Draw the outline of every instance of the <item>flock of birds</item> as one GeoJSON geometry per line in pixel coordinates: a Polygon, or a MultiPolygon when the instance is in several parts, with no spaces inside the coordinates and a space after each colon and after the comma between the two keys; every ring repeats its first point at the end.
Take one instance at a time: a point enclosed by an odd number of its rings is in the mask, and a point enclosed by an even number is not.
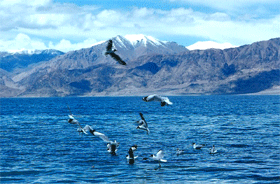
{"type": "MultiPolygon", "coordinates": [[[[119,144],[115,139],[114,141],[110,140],[107,136],[102,133],[98,132],[90,126],[86,124],[83,128],[77,119],[75,119],[69,107],[68,105],[68,107],[70,112],[68,122],[71,124],[79,125],[78,126],[77,132],[79,132],[79,134],[86,134],[90,133],[94,136],[98,137],[104,141],[107,145],[107,150],[110,154],[115,155],[116,155],[117,149],[119,145],[119,144]]],[[[152,94],[142,98],[143,101],[148,102],[160,102],[161,106],[170,105],[174,104],[167,98],[169,97],[163,97],[156,94],[152,94]]],[[[105,56],[109,55],[114,59],[120,64],[122,65],[126,65],[126,63],[115,53],[117,50],[113,48],[113,41],[109,39],[106,49],[105,56]]],[[[143,130],[146,131],[148,135],[150,132],[147,121],[145,119],[142,113],[139,113],[141,118],[140,120],[136,121],[139,125],[135,128],[138,129],[143,130]]],[[[138,150],[137,149],[137,145],[134,145],[129,148],[128,155],[126,155],[129,164],[134,164],[135,160],[138,156],[134,156],[134,151],[138,150]]],[[[164,154],[163,150],[160,150],[155,154],[150,155],[151,159],[158,162],[160,167],[161,167],[160,163],[163,162],[167,162],[167,160],[163,159],[164,155],[164,154]]],[[[200,145],[193,143],[193,149],[200,149],[206,146],[202,144],[200,145]]],[[[218,152],[217,151],[214,145],[210,149],[210,154],[214,154],[218,152]]],[[[176,154],[179,155],[183,154],[186,152],[183,150],[177,149],[176,154]]],[[[143,160],[147,160],[149,158],[143,158],[143,160]]]]}

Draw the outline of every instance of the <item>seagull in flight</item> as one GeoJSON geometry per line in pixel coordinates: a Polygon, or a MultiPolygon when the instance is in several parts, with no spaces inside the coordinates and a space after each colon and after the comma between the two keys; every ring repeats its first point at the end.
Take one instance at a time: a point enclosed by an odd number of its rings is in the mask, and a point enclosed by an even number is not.
{"type": "Polygon", "coordinates": [[[131,146],[128,152],[128,155],[126,155],[127,161],[128,159],[129,164],[134,164],[134,160],[139,156],[134,156],[134,151],[137,150],[137,145],[133,145],[132,148],[131,146]]]}
{"type": "Polygon", "coordinates": [[[136,127],[138,128],[136,129],[141,129],[147,131],[147,134],[149,134],[150,130],[149,131],[148,125],[145,119],[146,118],[144,118],[142,113],[139,113],[141,118],[141,120],[137,121],[140,125],[136,127]]]}
{"type": "Polygon", "coordinates": [[[93,136],[96,136],[103,140],[103,141],[107,143],[107,151],[113,155],[116,155],[117,148],[119,144],[116,140],[112,141],[105,135],[102,133],[95,131],[96,130],[91,127],[92,126],[86,125],[84,128],[85,132],[89,131],[93,136]]]}
{"type": "Polygon", "coordinates": [[[161,97],[160,95],[154,94],[152,95],[150,95],[142,98],[142,100],[146,102],[157,101],[161,102],[161,106],[170,105],[174,104],[167,98],[169,97],[161,97]]]}
{"type": "Polygon", "coordinates": [[[195,149],[200,149],[205,146],[204,144],[200,145],[198,145],[195,143],[192,144],[194,150],[195,149]]]}
{"type": "Polygon", "coordinates": [[[159,162],[159,167],[160,165],[161,167],[160,162],[167,162],[167,160],[162,159],[164,156],[164,154],[162,150],[159,150],[156,155],[151,154],[153,155],[149,156],[153,158],[152,159],[159,162]]]}
{"type": "Polygon", "coordinates": [[[116,54],[114,53],[118,50],[112,48],[113,46],[113,41],[110,39],[108,42],[106,49],[105,56],[109,55],[120,64],[122,65],[126,65],[126,63],[116,54]]]}
{"type": "Polygon", "coordinates": [[[68,107],[70,114],[68,115],[69,119],[68,118],[68,123],[72,124],[76,124],[80,127],[76,130],[80,133],[82,133],[87,134],[80,124],[78,120],[75,119],[69,107],[68,105],[68,107]]]}

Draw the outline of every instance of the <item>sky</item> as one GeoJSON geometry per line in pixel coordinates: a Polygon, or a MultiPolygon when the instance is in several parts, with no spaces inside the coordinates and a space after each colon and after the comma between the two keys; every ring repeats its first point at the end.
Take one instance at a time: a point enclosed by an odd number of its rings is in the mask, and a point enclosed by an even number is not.
{"type": "Polygon", "coordinates": [[[173,41],[190,49],[202,49],[210,47],[225,48],[250,44],[257,41],[268,40],[272,38],[280,37],[280,0],[153,0],[46,0],[0,0],[0,51],[7,51],[12,52],[22,50],[31,50],[56,49],[65,52],[90,47],[96,43],[106,40],[119,35],[143,34],[164,41],[173,41]]]}

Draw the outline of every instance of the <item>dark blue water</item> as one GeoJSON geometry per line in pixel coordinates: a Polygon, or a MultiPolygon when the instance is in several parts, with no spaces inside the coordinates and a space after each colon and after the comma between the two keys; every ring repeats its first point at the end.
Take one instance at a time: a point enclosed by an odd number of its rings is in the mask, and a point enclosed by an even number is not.
{"type": "Polygon", "coordinates": [[[147,103],[142,101],[140,97],[46,98],[25,98],[1,99],[1,134],[0,145],[1,167],[1,183],[92,183],[96,182],[111,183],[121,182],[126,183],[280,183],[280,96],[192,96],[190,97],[169,97],[174,105],[161,108],[159,103],[147,103]],[[89,124],[98,131],[103,133],[113,140],[117,140],[120,144],[116,157],[111,155],[106,150],[106,145],[101,139],[88,135],[81,136],[76,132],[77,126],[67,123],[68,113],[67,104],[71,107],[72,112],[82,125],[89,124]],[[156,153],[160,149],[164,150],[167,163],[162,163],[160,169],[158,163],[142,159],[156,153]],[[150,130],[150,136],[144,131],[136,129],[135,121],[140,119],[139,112],[143,113],[148,123],[150,130]],[[133,165],[129,165],[125,157],[129,149],[134,143],[139,146],[135,153],[138,157],[133,165]],[[207,144],[202,150],[192,150],[192,142],[207,144]],[[209,149],[214,144],[218,151],[215,155],[209,155],[209,149]],[[177,156],[175,148],[186,149],[186,154],[177,156]]]}

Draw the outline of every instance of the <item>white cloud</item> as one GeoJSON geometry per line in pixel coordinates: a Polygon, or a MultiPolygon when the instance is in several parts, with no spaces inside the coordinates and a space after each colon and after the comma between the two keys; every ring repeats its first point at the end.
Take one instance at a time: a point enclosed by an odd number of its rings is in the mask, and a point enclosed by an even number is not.
{"type": "MultiPolygon", "coordinates": [[[[197,11],[191,8],[176,8],[168,10],[135,7],[127,10],[99,9],[95,6],[78,6],[74,4],[62,4],[56,3],[50,0],[35,0],[31,1],[3,0],[0,4],[0,51],[6,50],[35,49],[53,48],[64,51],[88,47],[95,43],[118,35],[137,34],[142,34],[149,35],[166,40],[173,41],[168,39],[170,37],[181,37],[183,41],[179,44],[189,45],[187,38],[191,37],[200,38],[204,40],[211,40],[220,43],[230,43],[234,45],[240,45],[268,39],[280,36],[280,14],[266,18],[255,17],[244,12],[241,17],[232,17],[230,13],[219,11],[209,13],[197,11]]],[[[241,0],[231,0],[217,3],[215,0],[209,0],[207,6],[221,6],[227,2],[228,6],[237,7],[241,0]]],[[[205,5],[205,1],[199,0],[195,1],[191,0],[185,0],[185,2],[197,3],[205,5]]],[[[246,0],[244,4],[253,4],[253,1],[246,0]]],[[[268,3],[277,3],[273,0],[269,0],[268,3]]],[[[258,11],[266,11],[260,9],[258,11]]]]}
{"type": "Polygon", "coordinates": [[[261,7],[263,5],[268,5],[266,4],[275,5],[280,5],[280,4],[279,0],[223,0],[225,1],[217,0],[170,0],[170,2],[181,2],[193,5],[200,6],[204,6],[209,7],[220,10],[225,10],[237,12],[244,11],[244,8],[252,6],[257,6],[261,7]],[[243,11],[242,9],[243,7],[243,11]]]}
{"type": "Polygon", "coordinates": [[[42,50],[50,48],[66,52],[73,50],[78,50],[78,49],[91,47],[97,41],[94,39],[87,39],[81,42],[77,43],[71,43],[71,41],[64,39],[60,40],[59,42],[55,44],[51,41],[46,45],[43,41],[39,40],[32,40],[28,35],[20,33],[14,39],[6,41],[1,41],[0,39],[0,51],[4,51],[13,52],[25,50],[42,50]]]}
{"type": "Polygon", "coordinates": [[[192,45],[186,47],[187,49],[192,50],[198,50],[213,49],[211,48],[216,49],[224,49],[236,47],[229,43],[219,43],[211,41],[199,41],[192,45]]]}

